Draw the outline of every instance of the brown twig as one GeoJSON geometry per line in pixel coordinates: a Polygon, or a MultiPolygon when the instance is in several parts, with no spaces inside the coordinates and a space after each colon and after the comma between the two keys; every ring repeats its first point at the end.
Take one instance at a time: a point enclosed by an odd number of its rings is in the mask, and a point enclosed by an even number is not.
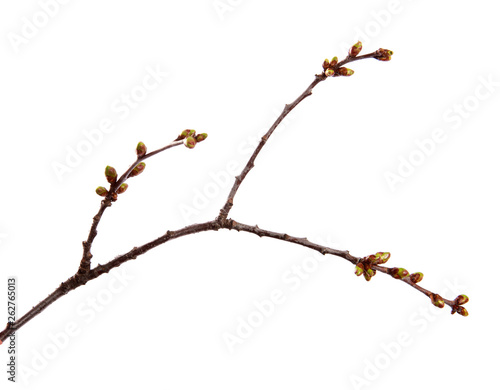
{"type": "Polygon", "coordinates": [[[108,192],[104,199],[102,201],[98,213],[94,216],[87,240],[82,242],[83,248],[83,254],[77,274],[78,275],[83,275],[88,273],[91,268],[91,260],[93,256],[91,253],[91,248],[94,240],[97,234],[97,227],[105,210],[112,205],[117,190],[129,177],[134,168],[140,163],[153,156],[170,148],[181,145],[183,141],[174,141],[166,146],[141,156],[138,156],[136,160],[116,182],[112,183],[108,192]]]}
{"type": "MultiPolygon", "coordinates": [[[[306,89],[301,95],[290,104],[286,104],[282,112],[272,125],[265,135],[262,136],[261,140],[245,166],[239,175],[235,177],[235,181],[230,191],[225,204],[220,211],[218,218],[221,222],[226,219],[233,205],[234,198],[242,182],[253,167],[256,158],[262,149],[277,127],[282,121],[302,100],[311,95],[314,88],[317,85],[328,78],[327,74],[325,72],[315,75],[315,79],[306,89]]],[[[327,68],[331,70],[333,76],[341,76],[339,71],[345,64],[363,59],[374,58],[381,58],[382,48],[376,51],[362,56],[352,56],[349,54],[345,59],[340,62],[338,62],[327,68]]]]}

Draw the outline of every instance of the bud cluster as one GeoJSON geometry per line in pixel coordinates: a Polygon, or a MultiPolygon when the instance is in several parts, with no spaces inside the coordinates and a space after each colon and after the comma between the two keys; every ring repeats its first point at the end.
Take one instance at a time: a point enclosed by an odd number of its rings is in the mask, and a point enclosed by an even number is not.
{"type": "Polygon", "coordinates": [[[338,68],[337,66],[338,62],[338,58],[334,56],[330,62],[328,59],[325,59],[322,66],[323,66],[325,76],[329,77],[342,76],[350,76],[355,73],[354,72],[353,70],[343,67],[338,68]]]}
{"type": "Polygon", "coordinates": [[[180,135],[174,140],[177,141],[183,140],[185,146],[190,149],[194,148],[198,142],[200,142],[204,141],[207,137],[207,133],[196,134],[196,131],[191,129],[187,129],[183,131],[182,131],[180,135]]]}
{"type": "Polygon", "coordinates": [[[359,276],[363,275],[366,281],[370,281],[372,277],[376,274],[376,270],[372,269],[372,266],[375,265],[383,264],[389,260],[390,256],[390,252],[377,252],[376,254],[365,257],[358,262],[355,267],[355,275],[359,276]]]}
{"type": "Polygon", "coordinates": [[[393,54],[393,51],[386,49],[379,48],[376,52],[375,51],[376,55],[374,58],[376,58],[377,60],[384,61],[390,61],[393,54]]]}
{"type": "Polygon", "coordinates": [[[468,316],[468,312],[462,305],[468,302],[469,298],[464,294],[460,294],[454,301],[454,307],[453,305],[451,314],[453,314],[456,312],[461,315],[464,316],[468,316]]]}

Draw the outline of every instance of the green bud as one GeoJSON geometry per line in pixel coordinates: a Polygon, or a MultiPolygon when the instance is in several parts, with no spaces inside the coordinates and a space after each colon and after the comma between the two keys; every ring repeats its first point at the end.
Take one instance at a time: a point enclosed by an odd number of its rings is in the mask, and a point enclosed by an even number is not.
{"type": "Polygon", "coordinates": [[[372,277],[376,274],[376,271],[370,268],[366,268],[363,274],[366,280],[366,281],[370,281],[372,277]]]}
{"type": "Polygon", "coordinates": [[[184,139],[189,136],[193,136],[195,134],[195,130],[189,129],[185,129],[187,130],[182,131],[180,135],[179,135],[175,141],[183,140],[184,139]]]}
{"type": "Polygon", "coordinates": [[[350,76],[354,74],[354,71],[348,68],[342,67],[338,69],[338,74],[341,76],[350,76]]]}
{"type": "Polygon", "coordinates": [[[117,178],[117,174],[116,170],[112,167],[110,166],[106,166],[105,171],[105,175],[108,182],[112,184],[113,183],[115,182],[117,178]]]}
{"type": "Polygon", "coordinates": [[[194,148],[197,142],[195,138],[191,136],[188,137],[184,139],[184,144],[186,147],[191,149],[194,148]]]}
{"type": "Polygon", "coordinates": [[[362,263],[358,263],[355,267],[355,272],[356,276],[361,276],[363,274],[364,270],[364,268],[362,263]]]}
{"type": "Polygon", "coordinates": [[[431,294],[430,299],[431,297],[431,301],[436,307],[443,308],[445,305],[444,299],[438,294],[431,294]]]}
{"type": "Polygon", "coordinates": [[[134,177],[140,174],[144,171],[146,165],[144,162],[140,162],[142,163],[137,164],[131,172],[129,176],[130,177],[134,177]]]}
{"type": "Polygon", "coordinates": [[[458,305],[462,305],[468,302],[469,300],[469,299],[465,294],[461,294],[456,298],[454,302],[458,305]]]}
{"type": "Polygon", "coordinates": [[[357,43],[352,46],[349,52],[349,56],[351,57],[355,57],[359,54],[362,49],[362,44],[359,40],[357,43]]]}
{"type": "Polygon", "coordinates": [[[326,69],[324,73],[326,77],[327,76],[328,77],[333,76],[335,75],[335,71],[333,69],[329,68],[327,69],[326,69]]]}
{"type": "Polygon", "coordinates": [[[409,273],[406,269],[402,268],[400,268],[394,267],[396,268],[391,268],[390,271],[391,276],[396,279],[402,279],[406,277],[409,273]]]}
{"type": "Polygon", "coordinates": [[[103,197],[107,195],[108,193],[107,189],[101,186],[100,186],[95,189],[97,190],[95,190],[98,195],[103,197]]]}
{"type": "Polygon", "coordinates": [[[116,191],[117,194],[120,194],[125,192],[128,188],[128,184],[124,183],[120,185],[120,186],[116,191]]]}
{"type": "Polygon", "coordinates": [[[389,252],[377,252],[375,256],[376,258],[376,264],[383,264],[387,262],[391,256],[389,252]]]}
{"type": "Polygon", "coordinates": [[[201,142],[205,140],[208,136],[208,134],[206,133],[202,133],[195,136],[197,137],[195,138],[197,142],[201,142]]]}
{"type": "Polygon", "coordinates": [[[138,157],[142,157],[146,154],[147,150],[147,149],[144,143],[142,142],[140,142],[137,144],[136,151],[138,157]]]}
{"type": "Polygon", "coordinates": [[[412,273],[410,276],[411,281],[414,283],[419,283],[423,278],[423,273],[419,272],[415,272],[417,273],[412,273]]]}
{"type": "Polygon", "coordinates": [[[331,67],[336,65],[338,62],[338,57],[336,56],[334,56],[330,62],[330,65],[331,67]]]}

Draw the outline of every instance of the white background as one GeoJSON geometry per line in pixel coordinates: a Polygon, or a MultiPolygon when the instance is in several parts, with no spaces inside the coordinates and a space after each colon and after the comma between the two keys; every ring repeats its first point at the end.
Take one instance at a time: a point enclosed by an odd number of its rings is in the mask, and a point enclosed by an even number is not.
{"type": "MultiPolygon", "coordinates": [[[[182,129],[193,128],[210,136],[193,150],[175,148],[148,161],[145,173],[129,182],[129,189],[104,215],[93,250],[95,263],[103,263],[166,232],[215,217],[229,190],[227,164],[243,167],[253,141],[312,81],[325,57],[345,57],[345,47],[362,39],[365,54],[380,47],[394,50],[392,62],[369,60],[352,64],[353,77],[325,80],[293,112],[267,144],[238,193],[231,216],[238,221],[323,242],[361,256],[381,251],[391,251],[390,265],[425,273],[422,285],[451,299],[462,292],[470,296],[469,318],[449,314],[449,308],[435,310],[424,295],[382,274],[368,283],[354,275],[352,265],[339,257],[311,257],[311,251],[285,243],[233,231],[207,232],[170,242],[119,268],[121,279],[106,275],[67,295],[18,332],[19,362],[29,373],[18,378],[22,386],[40,389],[93,388],[224,389],[396,389],[447,388],[462,389],[496,380],[497,362],[483,353],[498,350],[497,277],[498,204],[499,56],[495,43],[500,30],[493,2],[439,1],[216,1],[70,1],[43,12],[43,1],[2,2],[0,20],[4,38],[0,46],[1,152],[1,291],[6,291],[7,276],[17,275],[20,314],[25,312],[76,271],[84,240],[100,201],[93,189],[106,184],[103,171],[109,163],[121,173],[133,161],[136,142],[144,141],[151,151],[171,141],[182,129]],[[237,335],[238,320],[259,319],[255,303],[268,300],[275,290],[280,290],[284,300],[231,354],[223,335],[237,335]],[[113,121],[114,129],[90,146],[89,153],[59,178],[52,167],[86,142],[84,131],[96,129],[105,117],[113,121]],[[137,93],[149,68],[168,73],[125,118],[121,94],[137,93]],[[386,178],[387,171],[397,175],[402,160],[412,157],[419,165],[391,190],[386,178]],[[428,157],[418,152],[417,142],[430,138],[437,127],[444,133],[428,157]],[[305,273],[300,285],[285,281],[297,266],[305,273]],[[480,80],[494,82],[489,93],[480,80]],[[61,335],[67,327],[75,329],[70,336],[61,335]],[[36,21],[35,31],[25,26],[36,21]]],[[[8,356],[1,352],[2,368],[8,356]]]]}

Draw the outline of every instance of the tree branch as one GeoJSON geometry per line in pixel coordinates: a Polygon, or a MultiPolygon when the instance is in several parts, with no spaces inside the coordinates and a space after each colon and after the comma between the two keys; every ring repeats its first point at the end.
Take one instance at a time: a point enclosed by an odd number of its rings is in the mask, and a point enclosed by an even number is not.
{"type": "Polygon", "coordinates": [[[91,260],[93,256],[91,253],[91,248],[94,240],[97,234],[97,227],[106,209],[112,205],[112,202],[116,201],[117,197],[117,191],[125,182],[129,177],[134,169],[143,161],[157,154],[173,147],[181,145],[184,142],[180,141],[175,141],[161,148],[147,154],[145,154],[146,150],[144,146],[144,154],[139,154],[139,145],[144,144],[140,143],[138,144],[137,153],[138,155],[136,160],[119,179],[114,182],[112,182],[110,187],[101,203],[98,213],[94,216],[87,240],[82,242],[83,248],[83,254],[77,274],[82,275],[87,274],[91,268],[91,260]]]}
{"type": "Polygon", "coordinates": [[[87,240],[83,242],[83,254],[78,271],[54,290],[49,296],[35,306],[17,321],[9,323],[0,334],[0,344],[12,334],[56,301],[69,292],[104,274],[128,261],[132,260],[158,246],[177,238],[205,231],[215,231],[222,229],[241,231],[288,242],[310,248],[324,255],[329,254],[343,258],[355,265],[355,275],[364,277],[368,282],[378,271],[403,281],[429,297],[434,305],[443,308],[446,304],[452,308],[452,315],[456,312],[464,316],[468,315],[467,311],[462,305],[468,301],[468,297],[462,294],[454,300],[448,300],[418,285],[424,275],[419,272],[410,274],[405,268],[388,268],[381,265],[388,261],[391,253],[381,252],[361,258],[352,256],[349,252],[323,246],[312,242],[305,238],[294,237],[284,233],[279,233],[240,223],[227,218],[232,207],[234,198],[242,182],[253,167],[256,158],[278,125],[301,101],[311,94],[314,87],[329,77],[350,76],[355,72],[342,66],[348,63],[363,59],[372,58],[382,61],[389,61],[393,52],[383,49],[358,57],[362,44],[358,42],[351,49],[348,56],[339,63],[337,57],[323,62],[323,72],[316,75],[314,80],[300,96],[290,104],[285,105],[283,111],[263,137],[241,173],[237,176],[226,201],[217,217],[212,221],[190,225],[178,230],[168,231],[163,235],[124,254],[116,257],[108,262],[91,269],[91,246],[97,234],[97,227],[105,210],[112,205],[127,188],[126,180],[141,173],[145,167],[144,160],[170,148],[183,144],[190,149],[207,138],[207,133],[198,134],[193,130],[185,130],[170,144],[147,154],[145,145],[141,142],[136,146],[137,159],[119,179],[114,168],[106,166],[105,175],[110,185],[109,189],[100,186],[96,190],[97,194],[104,197],[98,212],[94,217],[87,240]]]}

